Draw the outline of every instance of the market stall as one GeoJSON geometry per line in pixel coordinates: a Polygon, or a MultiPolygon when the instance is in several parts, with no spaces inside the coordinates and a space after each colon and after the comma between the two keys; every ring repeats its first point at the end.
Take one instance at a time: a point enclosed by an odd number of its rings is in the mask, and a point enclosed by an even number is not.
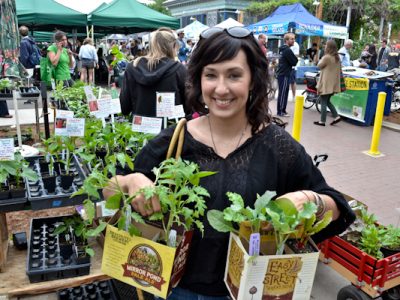
{"type": "Polygon", "coordinates": [[[355,121],[356,124],[361,125],[368,126],[372,125],[375,113],[377,102],[379,92],[386,92],[387,96],[385,104],[384,115],[389,115],[390,111],[391,97],[391,87],[386,85],[386,79],[392,76],[392,73],[375,71],[361,68],[351,67],[343,68],[343,75],[345,76],[346,90],[345,92],[334,95],[331,100],[340,115],[355,121]]]}

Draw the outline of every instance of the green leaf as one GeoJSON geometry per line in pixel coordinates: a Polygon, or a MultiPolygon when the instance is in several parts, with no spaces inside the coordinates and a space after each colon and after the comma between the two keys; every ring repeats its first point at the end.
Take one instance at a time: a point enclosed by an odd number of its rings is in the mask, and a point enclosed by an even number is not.
{"type": "Polygon", "coordinates": [[[298,213],[298,212],[295,206],[292,201],[286,198],[279,198],[274,201],[274,202],[282,211],[284,215],[288,216],[292,215],[297,215],[298,213]]]}
{"type": "Polygon", "coordinates": [[[130,236],[140,236],[142,235],[140,230],[132,224],[130,224],[128,230],[128,234],[129,232],[130,236]]]}
{"type": "Polygon", "coordinates": [[[100,233],[104,231],[108,223],[100,221],[100,223],[96,228],[87,230],[86,236],[91,237],[95,237],[99,235],[100,233]]]}
{"type": "Polygon", "coordinates": [[[119,209],[120,207],[122,195],[121,193],[117,193],[113,195],[106,200],[106,208],[111,209],[119,209]]]}
{"type": "Polygon", "coordinates": [[[262,196],[258,197],[254,205],[256,211],[259,212],[266,207],[271,200],[272,198],[276,196],[276,192],[270,191],[266,191],[262,196]]]}
{"type": "Polygon", "coordinates": [[[235,230],[232,225],[232,223],[226,220],[225,220],[224,216],[222,212],[217,210],[209,210],[207,213],[207,217],[208,221],[212,227],[216,230],[220,232],[235,232],[235,230]]]}
{"type": "Polygon", "coordinates": [[[87,246],[85,249],[85,252],[91,257],[93,257],[95,253],[93,249],[91,247],[87,246]]]}
{"type": "Polygon", "coordinates": [[[317,212],[317,207],[314,203],[310,202],[306,202],[308,203],[303,204],[303,209],[299,212],[299,216],[300,218],[309,219],[317,212]]]}
{"type": "Polygon", "coordinates": [[[87,199],[84,202],[84,208],[88,219],[91,225],[93,218],[94,220],[95,214],[95,205],[91,200],[87,199]]]}

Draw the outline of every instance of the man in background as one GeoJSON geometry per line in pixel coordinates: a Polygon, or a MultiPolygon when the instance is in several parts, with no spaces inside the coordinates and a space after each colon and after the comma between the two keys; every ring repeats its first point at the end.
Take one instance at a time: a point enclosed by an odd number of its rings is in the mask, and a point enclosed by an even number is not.
{"type": "MultiPolygon", "coordinates": [[[[296,66],[293,66],[292,72],[290,78],[290,86],[291,88],[293,101],[295,100],[296,94],[296,87],[297,89],[296,80],[296,66]]],[[[300,47],[299,45],[295,40],[294,43],[290,48],[293,52],[296,57],[298,58],[300,55],[300,47]]]]}
{"type": "MultiPolygon", "coordinates": [[[[40,65],[40,60],[41,56],[40,51],[36,44],[34,39],[27,34],[29,34],[29,30],[27,26],[22,26],[19,28],[19,32],[22,38],[21,37],[20,50],[20,55],[19,60],[24,67],[28,70],[29,69],[34,69],[36,65],[40,65]]],[[[32,73],[33,75],[33,70],[32,73]]]]}
{"type": "Polygon", "coordinates": [[[349,52],[353,45],[353,41],[350,39],[349,39],[344,42],[344,46],[341,48],[340,48],[338,52],[340,60],[341,60],[341,65],[345,67],[350,66],[351,66],[350,55],[350,53],[349,52]]]}
{"type": "Polygon", "coordinates": [[[318,50],[317,47],[317,43],[313,43],[311,48],[308,48],[306,51],[306,55],[310,62],[314,62],[315,55],[316,55],[318,50]]]}
{"type": "Polygon", "coordinates": [[[259,34],[258,37],[258,41],[259,45],[265,56],[267,55],[267,38],[265,34],[259,34]]]}
{"type": "Polygon", "coordinates": [[[179,30],[178,32],[177,30],[178,39],[178,43],[179,47],[178,52],[178,58],[181,63],[186,64],[187,62],[187,55],[189,51],[190,50],[186,47],[186,43],[184,40],[184,32],[183,30],[179,30]]]}
{"type": "Polygon", "coordinates": [[[287,113],[286,108],[288,99],[289,87],[290,78],[292,73],[293,67],[298,63],[298,59],[291,49],[290,47],[294,45],[295,39],[295,35],[292,33],[286,33],[284,36],[284,44],[279,49],[279,63],[277,72],[277,77],[278,81],[279,89],[277,104],[277,115],[281,117],[287,117],[291,116],[287,113]]]}
{"type": "Polygon", "coordinates": [[[388,67],[388,57],[390,49],[389,48],[387,45],[387,41],[386,39],[382,39],[381,44],[381,46],[378,51],[377,66],[377,70],[380,71],[387,71],[388,67]]]}

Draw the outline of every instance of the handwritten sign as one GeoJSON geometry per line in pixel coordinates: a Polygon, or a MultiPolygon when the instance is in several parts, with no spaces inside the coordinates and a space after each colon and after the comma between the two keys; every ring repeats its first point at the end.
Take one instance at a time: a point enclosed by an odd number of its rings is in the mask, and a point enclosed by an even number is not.
{"type": "Polygon", "coordinates": [[[91,86],[84,86],[84,91],[86,96],[87,102],[94,100],[96,100],[96,98],[94,94],[91,86]]]}
{"type": "Polygon", "coordinates": [[[156,118],[144,117],[135,115],[133,118],[132,126],[132,130],[138,132],[153,134],[158,134],[161,130],[162,123],[162,119],[158,118],[156,118]]]}
{"type": "Polygon", "coordinates": [[[83,137],[84,135],[85,123],[85,119],[83,118],[69,118],[71,119],[67,119],[66,126],[67,135],[70,136],[83,137]]]}
{"type": "Polygon", "coordinates": [[[0,161],[5,161],[14,160],[14,139],[10,138],[5,138],[7,139],[0,139],[0,161]]]}
{"type": "Polygon", "coordinates": [[[180,118],[181,118],[185,117],[185,113],[183,107],[183,105],[178,105],[174,106],[174,112],[172,116],[168,117],[169,119],[180,118]]]}
{"type": "Polygon", "coordinates": [[[156,116],[159,117],[175,117],[175,93],[157,92],[156,93],[156,116]]]}

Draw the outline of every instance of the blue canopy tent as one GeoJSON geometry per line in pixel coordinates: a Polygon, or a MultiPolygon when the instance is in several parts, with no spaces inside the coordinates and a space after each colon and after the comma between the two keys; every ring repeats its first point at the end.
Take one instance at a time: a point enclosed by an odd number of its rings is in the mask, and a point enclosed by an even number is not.
{"type": "Polygon", "coordinates": [[[315,17],[306,10],[300,3],[296,3],[296,4],[280,6],[268,17],[254,24],[247,26],[247,28],[257,34],[263,33],[269,35],[281,35],[289,31],[293,31],[295,34],[310,36],[318,36],[332,38],[346,39],[348,35],[347,27],[332,25],[324,22],[315,17]]]}

